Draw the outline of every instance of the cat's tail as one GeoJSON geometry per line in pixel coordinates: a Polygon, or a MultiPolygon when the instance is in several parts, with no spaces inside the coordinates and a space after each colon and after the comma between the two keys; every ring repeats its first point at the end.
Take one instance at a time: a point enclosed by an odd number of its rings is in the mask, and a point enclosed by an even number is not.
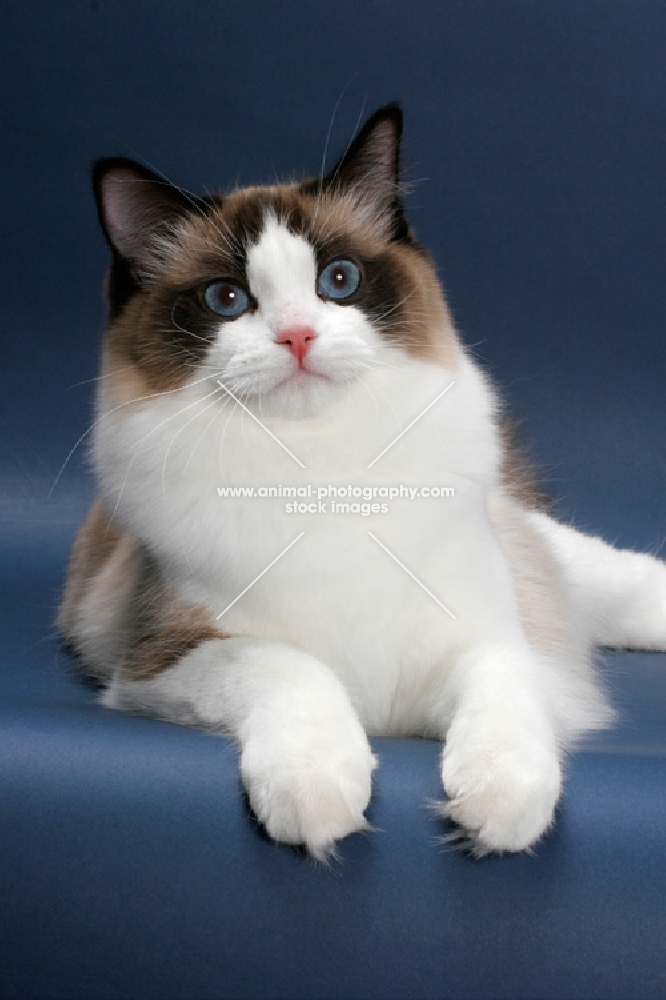
{"type": "Polygon", "coordinates": [[[563,570],[575,617],[587,642],[594,646],[659,650],[666,650],[666,564],[650,555],[615,548],[596,537],[586,535],[538,511],[529,515],[541,534],[545,537],[563,570]]]}

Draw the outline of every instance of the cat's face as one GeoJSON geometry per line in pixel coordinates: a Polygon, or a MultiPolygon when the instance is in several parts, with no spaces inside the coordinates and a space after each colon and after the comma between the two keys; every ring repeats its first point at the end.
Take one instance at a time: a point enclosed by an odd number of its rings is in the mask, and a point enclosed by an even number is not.
{"type": "Polygon", "coordinates": [[[398,363],[401,352],[445,363],[452,361],[455,349],[444,303],[430,263],[411,235],[397,197],[400,113],[391,106],[373,116],[338,165],[327,178],[296,184],[242,190],[225,197],[194,199],[129,161],[100,161],[95,178],[101,221],[115,254],[109,282],[111,321],[107,347],[113,369],[127,371],[146,393],[177,389],[199,379],[219,384],[263,413],[297,417],[319,411],[374,368],[398,363]]]}
{"type": "Polygon", "coordinates": [[[289,213],[277,213],[269,201],[255,239],[244,243],[245,266],[237,284],[229,279],[217,280],[203,290],[203,298],[213,314],[211,347],[206,358],[206,366],[219,371],[221,380],[233,393],[258,397],[268,411],[293,414],[311,412],[367,369],[375,361],[378,349],[379,302],[366,273],[369,254],[362,254],[350,235],[339,255],[313,234],[313,220],[309,220],[307,231],[300,231],[289,223],[289,213]]]}

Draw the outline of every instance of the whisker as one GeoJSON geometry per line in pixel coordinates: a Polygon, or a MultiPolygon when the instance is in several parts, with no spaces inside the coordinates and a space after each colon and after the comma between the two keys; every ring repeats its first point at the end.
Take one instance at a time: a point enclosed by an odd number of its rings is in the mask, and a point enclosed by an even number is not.
{"type": "Polygon", "coordinates": [[[64,390],[65,391],[88,384],[121,374],[132,369],[133,366],[129,365],[124,368],[111,372],[106,373],[90,378],[82,380],[65,387],[64,390]]]}
{"type": "Polygon", "coordinates": [[[170,415],[156,425],[141,438],[134,448],[111,516],[111,521],[115,516],[120,502],[134,461],[142,445],[155,433],[163,426],[172,420],[178,417],[211,396],[221,392],[219,388],[213,390],[205,396],[197,399],[182,408],[175,413],[170,415]]]}
{"type": "Polygon", "coordinates": [[[50,497],[54,490],[71,458],[79,446],[98,425],[105,419],[124,407],[145,401],[150,399],[154,399],[178,392],[181,392],[184,388],[188,388],[214,377],[216,375],[210,375],[186,384],[188,386],[180,386],[173,389],[164,390],[131,399],[119,404],[95,419],[78,439],[68,454],[46,496],[50,497]]]}
{"type": "Polygon", "coordinates": [[[377,317],[375,318],[375,322],[380,323],[403,305],[414,295],[417,289],[413,289],[407,294],[401,300],[385,312],[377,317]]]}
{"type": "Polygon", "coordinates": [[[225,393],[225,398],[221,400],[215,400],[206,407],[207,410],[215,405],[215,412],[198,438],[190,452],[182,471],[180,481],[182,483],[191,462],[201,442],[215,421],[219,419],[230,399],[229,395],[225,393]]]}
{"type": "Polygon", "coordinates": [[[174,443],[179,436],[193,421],[197,419],[209,410],[217,402],[214,398],[200,413],[196,413],[184,423],[174,435],[171,440],[165,454],[162,466],[162,474],[161,478],[163,499],[166,499],[166,469],[168,458],[174,443]]]}

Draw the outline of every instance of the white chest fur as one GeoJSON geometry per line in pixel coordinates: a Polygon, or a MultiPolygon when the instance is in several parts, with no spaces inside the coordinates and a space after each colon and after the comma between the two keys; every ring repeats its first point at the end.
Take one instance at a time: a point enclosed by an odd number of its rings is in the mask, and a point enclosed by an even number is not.
{"type": "Polygon", "coordinates": [[[470,609],[479,602],[477,579],[488,579],[489,565],[479,574],[479,564],[488,560],[486,498],[495,481],[498,453],[491,416],[492,401],[478,372],[467,362],[456,375],[404,358],[402,367],[378,368],[362,382],[355,382],[325,414],[293,420],[256,420],[242,407],[208,380],[100,421],[95,442],[96,463],[107,503],[130,532],[149,546],[171,585],[186,598],[205,605],[227,633],[285,640],[322,658],[342,677],[369,729],[415,729],[408,698],[397,712],[395,694],[407,671],[413,691],[420,691],[414,672],[429,673],[463,632],[476,625],[470,609]],[[253,497],[219,496],[231,487],[256,491],[253,497]],[[439,489],[440,497],[420,497],[422,489],[439,489]],[[255,495],[271,488],[282,496],[255,495]],[[379,454],[404,431],[403,435],[377,460],[379,454]],[[389,493],[403,487],[403,497],[389,493]],[[284,496],[291,489],[302,496],[284,496]]]}

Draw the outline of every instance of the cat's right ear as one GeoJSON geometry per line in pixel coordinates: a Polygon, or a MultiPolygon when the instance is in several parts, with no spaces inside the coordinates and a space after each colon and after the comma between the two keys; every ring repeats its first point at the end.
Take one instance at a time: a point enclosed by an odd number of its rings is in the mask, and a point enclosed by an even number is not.
{"type": "Polygon", "coordinates": [[[409,240],[410,233],[400,201],[400,157],[403,120],[402,111],[397,103],[391,103],[377,110],[365,123],[333,170],[322,180],[323,187],[339,192],[350,191],[358,198],[360,203],[369,206],[376,218],[388,220],[392,239],[409,240]]]}
{"type": "Polygon", "coordinates": [[[159,238],[172,233],[179,218],[195,205],[196,199],[191,198],[175,186],[141,165],[125,158],[105,158],[97,161],[93,166],[92,177],[99,219],[106,238],[115,255],[127,263],[136,279],[150,274],[155,268],[159,238]]]}

